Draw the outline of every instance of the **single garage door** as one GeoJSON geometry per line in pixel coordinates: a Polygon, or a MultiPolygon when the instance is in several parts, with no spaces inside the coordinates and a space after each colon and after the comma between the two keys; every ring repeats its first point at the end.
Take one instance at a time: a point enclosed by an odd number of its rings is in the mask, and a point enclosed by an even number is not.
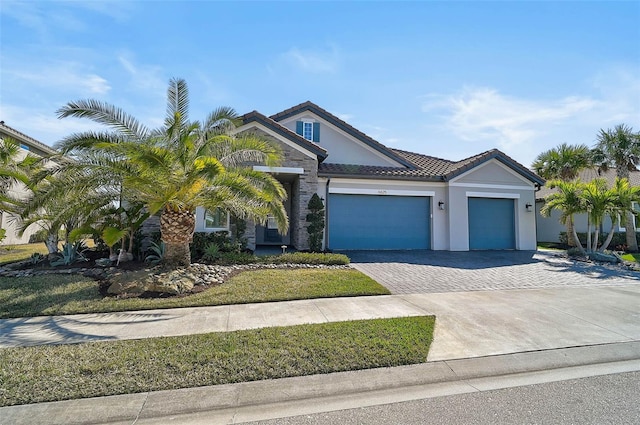
{"type": "Polygon", "coordinates": [[[468,198],[469,242],[469,246],[472,250],[495,249],[515,249],[515,211],[513,199],[477,198],[468,198]]]}
{"type": "Polygon", "coordinates": [[[430,249],[430,197],[384,196],[340,194],[329,194],[328,210],[329,249],[430,249]]]}

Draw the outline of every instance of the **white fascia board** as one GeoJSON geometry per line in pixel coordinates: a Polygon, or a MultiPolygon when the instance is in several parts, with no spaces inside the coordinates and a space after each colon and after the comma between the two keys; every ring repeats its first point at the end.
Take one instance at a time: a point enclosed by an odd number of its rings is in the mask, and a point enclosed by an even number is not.
{"type": "Polygon", "coordinates": [[[233,133],[240,133],[248,130],[252,128],[256,128],[273,137],[277,140],[283,143],[313,159],[317,159],[317,155],[304,148],[299,145],[292,142],[275,132],[259,123],[253,122],[237,128],[233,133]]]}
{"type": "Polygon", "coordinates": [[[258,171],[275,174],[296,174],[300,175],[304,174],[304,169],[296,167],[280,167],[258,166],[253,166],[253,171],[258,171]]]}
{"type": "MultiPolygon", "coordinates": [[[[470,169],[450,180],[449,183],[452,186],[456,186],[457,180],[461,179],[470,174],[490,164],[496,164],[519,179],[524,183],[530,184],[529,188],[534,186],[532,182],[520,174],[496,159],[492,157],[492,159],[470,169]]],[[[462,185],[467,185],[465,184],[459,184],[462,185]]]]}
{"type": "Polygon", "coordinates": [[[336,177],[332,177],[331,180],[332,184],[342,184],[353,185],[364,184],[368,185],[377,184],[393,186],[409,186],[414,187],[418,186],[433,187],[444,188],[447,184],[443,182],[423,182],[419,181],[397,180],[372,179],[368,178],[364,179],[336,177]]]}
{"type": "Polygon", "coordinates": [[[398,189],[382,189],[360,188],[343,188],[329,187],[329,194],[347,194],[370,195],[395,196],[412,196],[431,197],[435,196],[435,191],[404,190],[398,189]]]}
{"type": "Polygon", "coordinates": [[[472,183],[454,183],[456,182],[448,184],[450,185],[448,186],[457,187],[482,188],[498,190],[535,190],[534,186],[523,186],[501,185],[494,184],[472,183]]]}
{"type": "Polygon", "coordinates": [[[498,198],[519,199],[521,194],[513,193],[508,193],[486,192],[466,192],[466,197],[487,198],[498,198]]]}
{"type": "Polygon", "coordinates": [[[364,148],[375,155],[384,160],[389,162],[393,166],[402,167],[406,166],[394,160],[388,156],[371,147],[365,143],[362,142],[356,138],[310,111],[305,111],[281,121],[281,123],[287,123],[301,119],[304,121],[304,119],[300,118],[299,119],[300,115],[309,115],[313,116],[316,121],[321,122],[330,127],[337,132],[346,138],[364,148]]]}

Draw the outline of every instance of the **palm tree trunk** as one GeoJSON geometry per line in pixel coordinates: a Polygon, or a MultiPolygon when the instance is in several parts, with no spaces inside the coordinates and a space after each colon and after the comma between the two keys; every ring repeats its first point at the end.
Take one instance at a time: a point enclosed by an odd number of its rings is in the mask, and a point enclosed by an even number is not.
{"type": "Polygon", "coordinates": [[[617,220],[612,220],[612,223],[611,228],[607,236],[600,249],[598,250],[601,252],[605,251],[608,247],[613,237],[615,232],[615,228],[617,224],[617,220]]]}
{"type": "Polygon", "coordinates": [[[567,231],[566,229],[567,239],[567,243],[569,247],[573,247],[577,246],[576,241],[576,239],[574,239],[574,233],[575,235],[573,222],[571,219],[567,219],[566,225],[567,231]]]}
{"type": "Polygon", "coordinates": [[[163,261],[165,263],[172,266],[186,266],[190,265],[191,261],[191,256],[190,252],[189,243],[185,243],[178,244],[170,243],[165,243],[165,251],[163,261]]]}
{"type": "Polygon", "coordinates": [[[166,209],[162,212],[160,219],[161,237],[166,246],[163,262],[171,266],[177,266],[181,265],[188,266],[191,262],[189,244],[193,239],[193,234],[195,230],[195,216],[193,212],[189,211],[177,211],[166,209]]]}
{"type": "Polygon", "coordinates": [[[572,233],[574,240],[576,243],[576,247],[579,248],[580,252],[583,254],[585,253],[585,249],[582,247],[581,243],[578,238],[576,231],[575,226],[573,226],[573,216],[569,217],[568,221],[570,221],[572,225],[572,233]]]}
{"type": "Polygon", "coordinates": [[[586,246],[587,252],[591,252],[592,250],[592,234],[591,230],[592,228],[591,223],[592,222],[588,221],[587,232],[587,237],[586,246]]]}
{"type": "Polygon", "coordinates": [[[47,248],[49,256],[49,259],[51,259],[53,254],[57,253],[58,251],[58,245],[59,241],[57,232],[53,233],[54,232],[50,232],[47,236],[45,242],[44,242],[47,248]]]}
{"type": "Polygon", "coordinates": [[[626,243],[628,251],[634,252],[638,252],[638,247],[634,222],[634,216],[631,212],[627,212],[625,216],[626,239],[626,243]]]}

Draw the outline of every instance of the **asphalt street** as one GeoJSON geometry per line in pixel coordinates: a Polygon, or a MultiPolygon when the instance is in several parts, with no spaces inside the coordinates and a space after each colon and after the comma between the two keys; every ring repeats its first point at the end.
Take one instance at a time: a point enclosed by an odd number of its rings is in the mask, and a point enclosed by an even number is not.
{"type": "Polygon", "coordinates": [[[565,424],[601,424],[635,425],[640,424],[640,372],[631,372],[502,389],[496,390],[431,398],[412,401],[270,420],[250,423],[254,425],[346,425],[353,424],[382,425],[396,424],[411,425],[460,425],[565,424]]]}

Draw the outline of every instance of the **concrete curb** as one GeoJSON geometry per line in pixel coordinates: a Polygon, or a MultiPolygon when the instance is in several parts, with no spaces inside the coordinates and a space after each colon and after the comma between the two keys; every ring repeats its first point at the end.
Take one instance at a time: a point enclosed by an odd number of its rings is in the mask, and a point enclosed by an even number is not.
{"type": "MultiPolygon", "coordinates": [[[[278,417],[274,410],[287,403],[320,404],[312,401],[322,399],[344,400],[362,393],[372,400],[384,392],[415,388],[420,386],[450,383],[461,385],[448,389],[454,393],[469,392],[461,387],[462,383],[488,378],[580,367],[589,365],[620,364],[608,373],[640,369],[640,341],[574,347],[473,358],[431,362],[414,365],[269,380],[184,389],[5,407],[0,408],[0,424],[95,424],[106,423],[129,424],[156,423],[159,419],[183,415],[182,424],[191,415],[190,423],[236,423],[243,420],[238,414],[239,408],[254,412],[243,417],[251,420],[278,417]]],[[[382,402],[393,402],[394,398],[384,397],[382,402]]],[[[492,388],[485,381],[484,388],[492,388]]]]}

